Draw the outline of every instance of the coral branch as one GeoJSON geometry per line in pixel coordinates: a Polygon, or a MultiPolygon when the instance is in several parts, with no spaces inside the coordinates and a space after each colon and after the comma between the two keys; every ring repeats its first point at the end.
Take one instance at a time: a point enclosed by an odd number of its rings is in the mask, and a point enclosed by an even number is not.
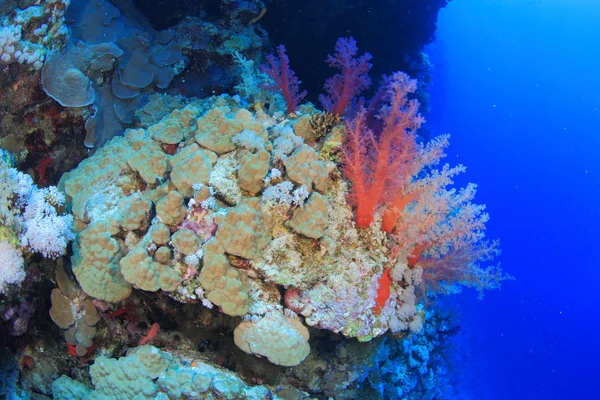
{"type": "Polygon", "coordinates": [[[497,240],[492,242],[484,240],[486,224],[489,218],[484,206],[471,203],[476,191],[476,185],[470,183],[466,188],[456,191],[439,187],[435,190],[423,190],[419,199],[400,212],[398,221],[394,234],[399,248],[398,253],[405,254],[409,267],[419,267],[423,269],[423,279],[430,290],[441,292],[456,291],[455,283],[475,287],[481,294],[482,290],[497,288],[502,280],[509,279],[509,275],[504,275],[498,267],[482,268],[480,263],[493,260],[499,253],[497,240]]]}
{"type": "Polygon", "coordinates": [[[379,117],[383,122],[382,129],[378,140],[367,126],[367,110],[360,106],[355,116],[346,123],[347,139],[343,150],[344,160],[344,174],[353,184],[351,200],[356,206],[356,224],[362,228],[367,228],[374,219],[375,208],[396,188],[402,185],[404,180],[408,179],[413,171],[419,148],[416,143],[415,132],[424,121],[418,111],[419,103],[415,100],[408,100],[407,96],[416,90],[416,81],[410,79],[405,73],[397,72],[390,78],[388,92],[389,104],[381,108],[379,117]]]}
{"type": "Polygon", "coordinates": [[[306,91],[300,92],[299,85],[299,81],[294,72],[290,67],[289,61],[284,44],[277,47],[278,59],[272,53],[267,56],[268,65],[262,65],[260,68],[262,72],[267,74],[274,80],[275,84],[268,86],[267,89],[277,89],[281,91],[285,99],[287,108],[287,115],[296,111],[298,103],[307,95],[306,91]]]}
{"type": "Polygon", "coordinates": [[[347,38],[339,38],[335,46],[335,51],[334,55],[328,55],[325,61],[330,67],[338,68],[341,72],[328,79],[325,84],[324,88],[328,94],[319,97],[321,103],[328,112],[340,115],[343,115],[347,107],[354,97],[370,87],[371,81],[367,74],[372,65],[369,61],[373,58],[368,52],[358,58],[355,58],[358,52],[356,41],[351,37],[347,38]]]}

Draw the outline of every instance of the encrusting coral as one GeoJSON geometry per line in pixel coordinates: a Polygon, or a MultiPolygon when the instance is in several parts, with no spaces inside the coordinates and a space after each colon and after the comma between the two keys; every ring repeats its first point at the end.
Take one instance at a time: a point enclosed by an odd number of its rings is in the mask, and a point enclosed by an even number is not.
{"type": "Polygon", "coordinates": [[[153,346],[141,346],[131,351],[124,357],[113,359],[102,356],[97,358],[95,363],[90,368],[90,376],[95,389],[91,390],[86,386],[63,375],[53,382],[54,399],[75,400],[110,398],[116,399],[139,398],[174,399],[189,398],[228,398],[261,399],[274,398],[274,394],[264,386],[248,386],[233,373],[225,369],[215,367],[198,359],[192,363],[188,356],[172,354],[164,352],[153,346]]]}

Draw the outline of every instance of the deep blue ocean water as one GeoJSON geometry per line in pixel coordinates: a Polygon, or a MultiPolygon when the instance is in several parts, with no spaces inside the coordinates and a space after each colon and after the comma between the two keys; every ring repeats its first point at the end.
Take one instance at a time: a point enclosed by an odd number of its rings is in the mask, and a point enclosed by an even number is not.
{"type": "Polygon", "coordinates": [[[454,0],[440,13],[437,41],[428,49],[436,66],[432,114],[429,118],[434,133],[452,133],[448,161],[467,164],[468,170],[462,179],[479,183],[478,202],[486,203],[492,218],[488,226],[489,236],[502,238],[502,267],[517,279],[505,283],[501,291],[491,292],[479,303],[472,293],[465,293],[459,301],[463,315],[460,351],[466,355],[466,365],[462,366],[473,399],[600,399],[600,255],[600,0],[454,0]]]}

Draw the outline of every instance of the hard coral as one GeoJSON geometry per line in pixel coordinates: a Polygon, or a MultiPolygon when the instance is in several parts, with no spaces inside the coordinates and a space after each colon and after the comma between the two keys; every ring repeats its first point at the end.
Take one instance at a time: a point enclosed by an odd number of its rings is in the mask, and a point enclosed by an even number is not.
{"type": "Polygon", "coordinates": [[[285,366],[294,366],[300,364],[306,357],[311,349],[308,344],[309,334],[308,329],[297,319],[285,317],[281,311],[273,311],[256,322],[248,321],[244,321],[237,326],[234,332],[234,340],[237,346],[247,353],[266,357],[274,364],[285,366]]]}
{"type": "Polygon", "coordinates": [[[91,223],[86,229],[79,233],[77,243],[74,247],[74,253],[72,259],[73,271],[78,281],[85,293],[98,299],[110,302],[118,302],[128,297],[131,293],[131,286],[125,279],[121,273],[118,262],[123,256],[123,247],[115,236],[119,230],[105,221],[91,223]]]}
{"type": "Polygon", "coordinates": [[[261,210],[260,203],[258,198],[249,198],[238,205],[229,211],[217,232],[217,237],[227,253],[248,259],[254,259],[260,257],[264,248],[268,246],[271,238],[268,232],[270,221],[268,217],[261,210]]]}
{"type": "Polygon", "coordinates": [[[110,398],[114,399],[153,398],[175,399],[188,398],[210,398],[247,399],[254,400],[275,398],[274,394],[264,386],[249,386],[234,373],[203,360],[196,354],[192,363],[190,355],[164,352],[155,347],[146,345],[129,351],[127,355],[117,360],[103,356],[97,358],[95,363],[90,367],[90,374],[94,389],[90,389],[84,385],[64,375],[55,380],[52,385],[53,394],[55,399],[82,400],[92,398],[110,398]]]}
{"type": "Polygon", "coordinates": [[[199,279],[202,286],[207,293],[207,297],[209,301],[221,307],[225,314],[233,316],[241,316],[247,314],[249,307],[249,298],[248,294],[249,288],[247,280],[247,274],[231,266],[223,252],[223,250],[217,239],[213,238],[204,245],[204,266],[201,271],[199,279]]]}

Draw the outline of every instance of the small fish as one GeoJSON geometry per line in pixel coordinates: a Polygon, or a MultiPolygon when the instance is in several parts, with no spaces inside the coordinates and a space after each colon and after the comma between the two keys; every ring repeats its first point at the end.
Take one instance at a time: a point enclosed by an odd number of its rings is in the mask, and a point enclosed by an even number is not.
{"type": "Polygon", "coordinates": [[[157,335],[160,327],[158,323],[154,323],[151,327],[147,335],[141,338],[141,339],[138,344],[138,346],[140,346],[144,344],[152,341],[157,335]]]}

